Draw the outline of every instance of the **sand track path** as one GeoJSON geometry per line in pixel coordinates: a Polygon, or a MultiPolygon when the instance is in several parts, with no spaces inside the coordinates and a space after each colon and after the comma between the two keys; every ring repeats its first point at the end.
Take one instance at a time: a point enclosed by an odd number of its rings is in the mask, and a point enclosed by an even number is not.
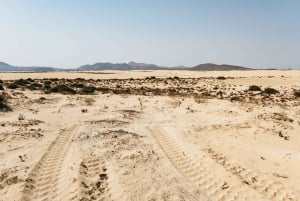
{"type": "Polygon", "coordinates": [[[27,179],[26,179],[21,200],[23,201],[38,200],[58,200],[59,190],[57,187],[60,182],[65,182],[62,180],[60,180],[60,175],[64,173],[62,173],[63,163],[68,152],[72,137],[78,128],[78,125],[72,125],[72,126],[62,130],[51,144],[47,150],[30,173],[27,179]]]}
{"type": "MultiPolygon", "coordinates": [[[[177,143],[177,139],[172,136],[166,132],[162,128],[156,127],[150,129],[153,135],[158,142],[161,147],[166,155],[169,159],[180,172],[198,187],[201,192],[210,200],[216,201],[247,200],[266,200],[260,194],[252,189],[247,185],[239,181],[238,182],[238,178],[232,178],[234,176],[227,172],[227,175],[221,174],[217,171],[204,163],[194,158],[182,147],[177,143]]],[[[217,169],[218,164],[215,164],[217,169]]]]}

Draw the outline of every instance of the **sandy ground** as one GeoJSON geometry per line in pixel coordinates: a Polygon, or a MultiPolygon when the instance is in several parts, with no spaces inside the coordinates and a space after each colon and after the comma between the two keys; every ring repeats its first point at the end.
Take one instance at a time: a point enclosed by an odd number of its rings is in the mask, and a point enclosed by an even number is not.
{"type": "MultiPolygon", "coordinates": [[[[191,88],[203,85],[207,88],[216,86],[231,95],[235,92],[241,96],[246,96],[248,87],[253,84],[263,86],[272,86],[279,90],[279,94],[267,96],[257,95],[255,99],[241,99],[234,101],[225,95],[221,96],[195,96],[179,94],[171,95],[132,94],[105,92],[98,91],[92,95],[65,95],[57,93],[46,94],[39,90],[17,89],[4,89],[10,97],[7,103],[12,107],[12,112],[0,112],[0,200],[57,200],[146,201],[251,200],[255,201],[260,200],[288,201],[300,200],[300,98],[291,97],[292,91],[300,89],[300,71],[198,72],[165,72],[114,72],[114,74],[68,73],[0,73],[0,80],[11,80],[30,77],[36,79],[57,77],[62,78],[108,79],[115,78],[144,78],[148,76],[165,77],[175,76],[186,77],[205,77],[209,79],[197,80],[197,84],[185,81],[179,84],[170,84],[182,88],[191,88]],[[235,78],[225,80],[211,79],[220,75],[235,78]]],[[[133,82],[137,85],[147,87],[154,85],[158,88],[165,88],[159,81],[152,80],[144,82],[133,82]]],[[[119,82],[117,88],[134,87],[132,82],[119,82]]],[[[116,84],[110,81],[98,85],[106,84],[108,88],[114,88],[116,84]]]]}

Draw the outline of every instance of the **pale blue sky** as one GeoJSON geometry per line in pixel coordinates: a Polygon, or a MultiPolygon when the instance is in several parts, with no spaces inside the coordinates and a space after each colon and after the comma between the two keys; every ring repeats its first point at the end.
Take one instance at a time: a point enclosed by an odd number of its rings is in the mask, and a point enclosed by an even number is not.
{"type": "Polygon", "coordinates": [[[76,67],[87,63],[104,62],[127,62],[131,61],[152,63],[170,66],[183,65],[190,66],[210,62],[220,64],[224,63],[262,68],[276,67],[283,68],[300,68],[300,0],[171,0],[40,0],[0,0],[0,60],[15,65],[38,65],[60,67],[76,67]]]}

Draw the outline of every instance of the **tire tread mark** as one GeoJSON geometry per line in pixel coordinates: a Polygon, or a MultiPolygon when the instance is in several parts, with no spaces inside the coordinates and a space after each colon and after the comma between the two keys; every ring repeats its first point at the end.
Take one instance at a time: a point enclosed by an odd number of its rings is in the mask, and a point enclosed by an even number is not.
{"type": "Polygon", "coordinates": [[[44,154],[29,174],[26,180],[25,179],[25,184],[22,193],[21,201],[42,200],[57,200],[57,185],[59,181],[59,177],[63,163],[69,147],[72,136],[78,125],[73,125],[73,126],[63,129],[58,135],[55,139],[50,145],[44,154]]]}
{"type": "Polygon", "coordinates": [[[104,164],[101,159],[95,158],[84,158],[80,164],[79,173],[79,201],[87,201],[91,200],[102,201],[106,201],[111,200],[110,198],[110,194],[107,180],[108,180],[107,170],[104,164]]]}
{"type": "Polygon", "coordinates": [[[248,168],[243,167],[239,164],[237,164],[230,162],[228,158],[224,154],[220,153],[217,152],[210,147],[207,148],[202,150],[204,151],[214,160],[221,165],[228,171],[235,175],[236,175],[245,183],[250,186],[264,196],[265,198],[276,201],[298,201],[295,197],[282,183],[271,178],[264,178],[257,173],[256,173],[248,168]]]}
{"type": "MultiPolygon", "coordinates": [[[[158,128],[153,129],[149,129],[156,139],[166,155],[178,170],[184,175],[196,184],[200,191],[210,200],[223,201],[248,200],[262,200],[261,195],[255,192],[251,193],[248,193],[249,187],[241,183],[241,185],[230,184],[227,188],[221,188],[225,184],[222,177],[223,176],[214,175],[214,171],[204,164],[201,164],[201,161],[196,161],[191,157],[185,153],[181,147],[177,144],[175,139],[158,128]]],[[[250,187],[250,192],[252,192],[251,189],[250,187]]]]}

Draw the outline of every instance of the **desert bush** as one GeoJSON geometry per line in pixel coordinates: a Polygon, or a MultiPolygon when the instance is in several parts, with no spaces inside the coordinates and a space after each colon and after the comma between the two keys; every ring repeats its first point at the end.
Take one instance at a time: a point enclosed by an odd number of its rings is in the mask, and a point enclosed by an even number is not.
{"type": "Polygon", "coordinates": [[[27,78],[26,81],[29,82],[33,82],[35,81],[31,78],[27,78]]]}
{"type": "Polygon", "coordinates": [[[269,88],[265,88],[264,91],[266,94],[274,94],[279,93],[279,91],[273,88],[267,87],[269,88]]]}
{"type": "Polygon", "coordinates": [[[81,94],[93,94],[95,92],[96,88],[92,86],[87,86],[89,87],[83,87],[80,91],[81,94]]]}
{"type": "Polygon", "coordinates": [[[251,91],[261,91],[261,88],[260,87],[255,85],[251,85],[248,90],[251,91]]]}
{"type": "Polygon", "coordinates": [[[74,83],[70,86],[72,87],[79,88],[83,88],[86,86],[81,83],[74,83]]]}
{"type": "Polygon", "coordinates": [[[45,81],[44,82],[44,86],[51,85],[51,81],[47,80],[45,81]]]}
{"type": "Polygon", "coordinates": [[[149,76],[151,77],[147,77],[144,79],[156,79],[156,77],[154,76],[149,76]]]}
{"type": "Polygon", "coordinates": [[[42,85],[38,83],[33,83],[28,86],[26,87],[31,90],[36,90],[42,87],[42,85]]]}
{"type": "Polygon", "coordinates": [[[99,91],[103,93],[109,93],[111,90],[109,88],[105,87],[99,87],[98,86],[97,91],[99,91]]]}
{"type": "Polygon", "coordinates": [[[25,86],[30,83],[26,80],[22,79],[17,79],[19,80],[15,80],[14,83],[15,84],[21,86],[25,86]]]}
{"type": "Polygon", "coordinates": [[[230,101],[239,101],[241,99],[237,96],[232,96],[234,97],[230,97],[230,101]]]}
{"type": "Polygon", "coordinates": [[[51,81],[48,80],[44,81],[43,85],[44,84],[44,86],[43,86],[45,91],[50,91],[51,87],[51,81]]]}
{"type": "Polygon", "coordinates": [[[3,84],[3,80],[0,79],[0,84],[3,84]]]}
{"type": "Polygon", "coordinates": [[[223,76],[219,76],[215,79],[223,80],[227,79],[223,76]]]}
{"type": "Polygon", "coordinates": [[[159,96],[163,94],[163,92],[160,88],[156,88],[152,90],[152,94],[155,96],[159,96]]]}
{"type": "Polygon", "coordinates": [[[23,114],[19,114],[18,119],[20,121],[26,120],[25,119],[25,115],[23,114]]]}
{"type": "Polygon", "coordinates": [[[86,98],[84,101],[86,105],[91,106],[92,105],[96,102],[95,99],[91,98],[86,98]]]}
{"type": "Polygon", "coordinates": [[[0,83],[0,90],[2,90],[3,92],[4,88],[3,85],[0,83]]]}
{"type": "Polygon", "coordinates": [[[10,83],[7,87],[9,89],[17,89],[19,86],[18,85],[14,83],[10,83]]]}
{"type": "Polygon", "coordinates": [[[300,91],[295,91],[294,94],[295,97],[300,98],[300,91]]]}
{"type": "Polygon", "coordinates": [[[7,98],[5,94],[0,94],[0,111],[7,112],[7,111],[11,111],[11,108],[8,106],[6,100],[7,102],[7,98]]]}
{"type": "Polygon", "coordinates": [[[80,81],[81,82],[86,80],[83,78],[76,78],[75,81],[80,81]]]}
{"type": "Polygon", "coordinates": [[[45,97],[41,97],[37,100],[38,102],[39,103],[44,104],[46,100],[46,98],[45,97]]]}
{"type": "Polygon", "coordinates": [[[88,111],[88,109],[81,109],[82,114],[83,113],[87,113],[88,111]]]}
{"type": "Polygon", "coordinates": [[[58,93],[67,94],[76,94],[76,91],[69,87],[65,85],[58,85],[56,86],[52,88],[51,88],[50,92],[58,93]]]}

